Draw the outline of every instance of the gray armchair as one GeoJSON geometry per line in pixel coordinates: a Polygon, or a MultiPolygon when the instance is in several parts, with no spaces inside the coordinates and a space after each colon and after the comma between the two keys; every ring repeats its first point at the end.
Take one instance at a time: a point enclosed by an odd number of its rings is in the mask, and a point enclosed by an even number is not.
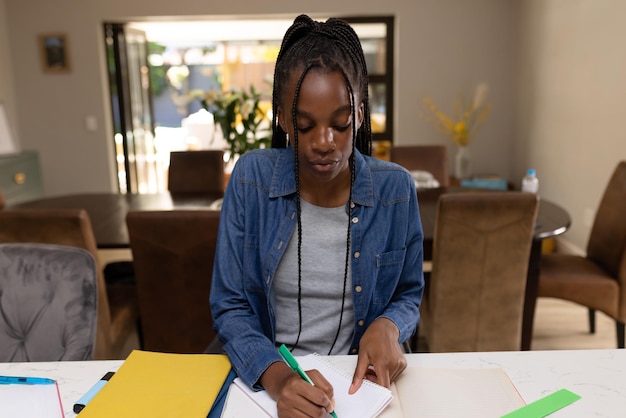
{"type": "Polygon", "coordinates": [[[67,246],[33,243],[0,244],[0,362],[60,361],[71,360],[89,360],[93,358],[97,318],[97,297],[96,266],[93,256],[86,250],[67,246]]]}

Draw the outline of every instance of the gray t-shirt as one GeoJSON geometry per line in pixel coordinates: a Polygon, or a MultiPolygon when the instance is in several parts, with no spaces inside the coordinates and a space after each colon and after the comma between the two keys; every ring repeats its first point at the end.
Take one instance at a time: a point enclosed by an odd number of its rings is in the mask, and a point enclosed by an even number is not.
{"type": "MultiPolygon", "coordinates": [[[[324,355],[328,354],[335,337],[339,324],[344,288],[344,278],[346,255],[348,216],[345,206],[334,208],[317,207],[301,199],[302,237],[301,260],[301,288],[302,329],[298,345],[293,351],[294,356],[316,352],[324,355]]],[[[284,343],[290,348],[296,341],[299,327],[298,304],[298,237],[297,228],[294,231],[279,265],[273,282],[276,312],[276,340],[278,345],[284,343]]],[[[348,354],[354,330],[354,318],[351,269],[349,263],[340,333],[331,354],[348,354]]]]}

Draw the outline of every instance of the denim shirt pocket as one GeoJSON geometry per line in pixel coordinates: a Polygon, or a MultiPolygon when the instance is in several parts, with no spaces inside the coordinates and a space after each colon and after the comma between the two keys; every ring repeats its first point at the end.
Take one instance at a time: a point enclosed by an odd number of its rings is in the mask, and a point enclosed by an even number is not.
{"type": "Polygon", "coordinates": [[[376,255],[376,279],[373,297],[373,303],[377,305],[387,305],[391,299],[395,291],[401,276],[406,255],[406,248],[382,253],[376,255]]]}

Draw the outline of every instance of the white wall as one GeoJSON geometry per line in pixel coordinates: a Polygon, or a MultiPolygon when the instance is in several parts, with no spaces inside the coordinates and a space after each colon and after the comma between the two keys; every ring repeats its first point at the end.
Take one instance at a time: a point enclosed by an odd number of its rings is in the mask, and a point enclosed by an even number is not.
{"type": "Polygon", "coordinates": [[[8,21],[5,4],[5,0],[0,0],[0,101],[3,105],[7,114],[8,121],[10,126],[13,141],[19,150],[19,144],[17,132],[17,116],[15,108],[15,92],[13,86],[14,81],[13,78],[7,22],[8,21]]]}
{"type": "Polygon", "coordinates": [[[323,0],[302,3],[286,0],[267,2],[208,2],[204,0],[156,0],[81,2],[70,0],[4,0],[6,4],[12,53],[11,58],[17,90],[20,136],[24,148],[38,149],[41,155],[45,192],[50,195],[74,192],[116,190],[113,155],[103,47],[102,22],[107,21],[130,21],[144,16],[167,17],[231,16],[244,9],[248,15],[279,15],[291,18],[302,12],[321,15],[395,15],[397,28],[395,126],[397,143],[446,142],[439,134],[418,120],[422,96],[427,93],[444,102],[451,102],[457,93],[484,80],[491,84],[496,106],[492,119],[475,145],[475,165],[482,170],[508,175],[514,85],[511,61],[515,19],[511,3],[498,0],[407,0],[342,2],[323,0]],[[36,40],[37,34],[47,31],[67,32],[73,68],[71,74],[43,74],[40,68],[36,40]],[[99,125],[98,132],[88,132],[83,125],[87,115],[95,116],[99,125]],[[490,158],[485,150],[505,158],[490,158]]]}
{"type": "Polygon", "coordinates": [[[144,17],[231,17],[244,9],[248,15],[276,15],[292,17],[301,12],[322,15],[396,15],[396,119],[394,123],[397,144],[448,142],[419,118],[422,97],[427,93],[443,104],[452,102],[459,91],[472,88],[480,81],[488,82],[494,107],[488,121],[471,148],[476,171],[504,175],[517,185],[527,167],[536,167],[541,180],[541,195],[564,206],[572,215],[573,225],[565,237],[584,248],[589,230],[583,219],[594,211],[610,173],[618,160],[626,158],[626,141],[620,124],[626,109],[626,50],[622,46],[626,28],[618,19],[626,15],[626,3],[621,0],[387,0],[297,2],[292,0],[228,2],[208,2],[204,0],[113,0],[94,2],[67,0],[0,0],[0,98],[13,103],[22,148],[40,150],[46,194],[116,190],[102,30],[103,21],[128,21],[144,17]],[[42,74],[35,36],[47,31],[68,33],[74,70],[69,74],[42,74]],[[95,115],[99,128],[97,132],[88,132],[83,125],[85,116],[95,115]],[[10,69],[3,69],[3,42],[10,44],[10,69]],[[4,29],[2,11],[3,2],[8,29],[4,29]],[[9,91],[15,85],[14,99],[9,91]]]}
{"type": "Polygon", "coordinates": [[[624,45],[626,30],[623,20],[626,15],[626,3],[622,0],[526,0],[522,2],[519,92],[519,105],[515,165],[519,173],[526,167],[536,167],[540,181],[540,194],[568,209],[572,218],[572,225],[565,237],[580,248],[585,248],[590,229],[590,220],[594,215],[604,187],[618,162],[626,159],[626,135],[623,122],[626,111],[626,49],[624,45]]]}

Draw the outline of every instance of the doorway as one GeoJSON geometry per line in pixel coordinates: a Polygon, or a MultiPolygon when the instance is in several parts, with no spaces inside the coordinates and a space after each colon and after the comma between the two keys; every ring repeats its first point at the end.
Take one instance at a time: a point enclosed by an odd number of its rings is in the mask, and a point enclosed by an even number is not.
{"type": "MultiPolygon", "coordinates": [[[[170,151],[201,149],[223,146],[216,134],[212,116],[203,111],[201,102],[194,97],[193,91],[244,89],[254,86],[264,99],[271,102],[271,83],[275,61],[283,35],[294,20],[290,19],[255,19],[195,21],[105,23],[105,29],[115,137],[114,142],[118,167],[118,180],[121,193],[153,193],[167,190],[167,173],[170,151]]],[[[393,76],[394,18],[390,16],[343,18],[351,23],[361,40],[366,57],[370,79],[370,101],[374,142],[388,144],[393,142],[393,76]]]]}

